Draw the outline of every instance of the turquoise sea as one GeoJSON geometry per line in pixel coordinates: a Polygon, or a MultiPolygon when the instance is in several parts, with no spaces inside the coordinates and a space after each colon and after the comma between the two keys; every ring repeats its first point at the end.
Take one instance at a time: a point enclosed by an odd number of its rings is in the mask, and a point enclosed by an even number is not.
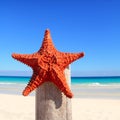
{"type": "MultiPolygon", "coordinates": [[[[98,97],[105,98],[119,98],[120,100],[120,76],[112,76],[110,77],[71,77],[71,89],[75,97],[91,97],[100,98],[98,97]]],[[[27,84],[30,79],[30,77],[25,77],[7,76],[0,76],[0,93],[3,94],[14,94],[21,95],[22,91],[27,84]]],[[[32,92],[31,95],[34,95],[34,92],[32,92]]]]}

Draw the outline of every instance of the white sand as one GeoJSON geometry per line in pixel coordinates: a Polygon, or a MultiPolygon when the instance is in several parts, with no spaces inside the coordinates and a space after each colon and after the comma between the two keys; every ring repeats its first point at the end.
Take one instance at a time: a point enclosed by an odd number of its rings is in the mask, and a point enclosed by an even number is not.
{"type": "MultiPolygon", "coordinates": [[[[85,98],[87,99],[81,98],[83,99],[78,98],[74,98],[73,100],[72,98],[72,110],[73,120],[120,120],[120,98],[119,100],[113,99],[93,99],[85,98]]],[[[35,120],[35,98],[34,96],[30,96],[26,97],[15,95],[10,95],[0,94],[0,120],[35,120]]]]}
{"type": "Polygon", "coordinates": [[[73,109],[72,109],[73,111],[73,120],[120,120],[120,100],[110,99],[73,99],[72,101],[73,103],[73,107],[72,105],[73,109]]]}
{"type": "Polygon", "coordinates": [[[35,98],[30,96],[26,97],[15,95],[10,95],[0,94],[0,120],[36,120],[34,119],[35,113],[35,98]]]}

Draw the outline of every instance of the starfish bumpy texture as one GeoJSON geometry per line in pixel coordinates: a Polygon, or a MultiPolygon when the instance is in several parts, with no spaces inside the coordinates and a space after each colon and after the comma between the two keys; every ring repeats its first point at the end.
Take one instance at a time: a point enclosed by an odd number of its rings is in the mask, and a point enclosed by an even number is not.
{"type": "Polygon", "coordinates": [[[59,52],[54,46],[52,42],[52,39],[50,35],[50,31],[47,29],[45,32],[45,33],[42,45],[38,52],[31,54],[18,54],[14,53],[13,52],[12,57],[25,64],[31,67],[33,71],[33,75],[32,75],[31,79],[25,88],[23,92],[23,95],[26,96],[32,91],[37,88],[42,84],[45,82],[53,82],[67,97],[72,98],[73,96],[73,95],[67,83],[64,72],[65,68],[74,61],[84,56],[84,54],[83,52],[79,53],[69,53],[59,52]]]}

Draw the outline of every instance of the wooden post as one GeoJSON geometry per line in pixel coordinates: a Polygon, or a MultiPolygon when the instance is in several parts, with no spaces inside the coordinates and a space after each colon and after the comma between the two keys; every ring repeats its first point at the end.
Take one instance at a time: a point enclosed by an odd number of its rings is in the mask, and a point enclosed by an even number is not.
{"type": "MultiPolygon", "coordinates": [[[[68,98],[62,93],[61,92],[54,84],[50,82],[47,82],[45,83],[36,90],[36,113],[35,117],[36,115],[36,120],[72,120],[72,114],[71,103],[71,99],[68,98]]],[[[68,68],[66,68],[65,73],[65,75],[69,85],[70,85],[71,81],[70,73],[70,69],[68,68]]]]}

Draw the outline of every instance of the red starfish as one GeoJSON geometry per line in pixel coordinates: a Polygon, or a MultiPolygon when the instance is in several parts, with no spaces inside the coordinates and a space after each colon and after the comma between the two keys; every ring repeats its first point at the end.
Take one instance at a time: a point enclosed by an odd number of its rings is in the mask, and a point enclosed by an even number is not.
{"type": "Polygon", "coordinates": [[[73,95],[66,81],[66,79],[64,73],[65,68],[71,63],[79,58],[84,56],[84,53],[65,53],[57,51],[52,42],[52,40],[50,35],[50,31],[47,29],[45,32],[45,33],[42,45],[38,52],[31,54],[12,54],[12,57],[25,64],[29,66],[33,69],[33,74],[30,81],[23,92],[23,95],[26,96],[32,91],[38,87],[45,82],[50,81],[48,82],[53,82],[67,97],[72,98],[73,95]]]}

